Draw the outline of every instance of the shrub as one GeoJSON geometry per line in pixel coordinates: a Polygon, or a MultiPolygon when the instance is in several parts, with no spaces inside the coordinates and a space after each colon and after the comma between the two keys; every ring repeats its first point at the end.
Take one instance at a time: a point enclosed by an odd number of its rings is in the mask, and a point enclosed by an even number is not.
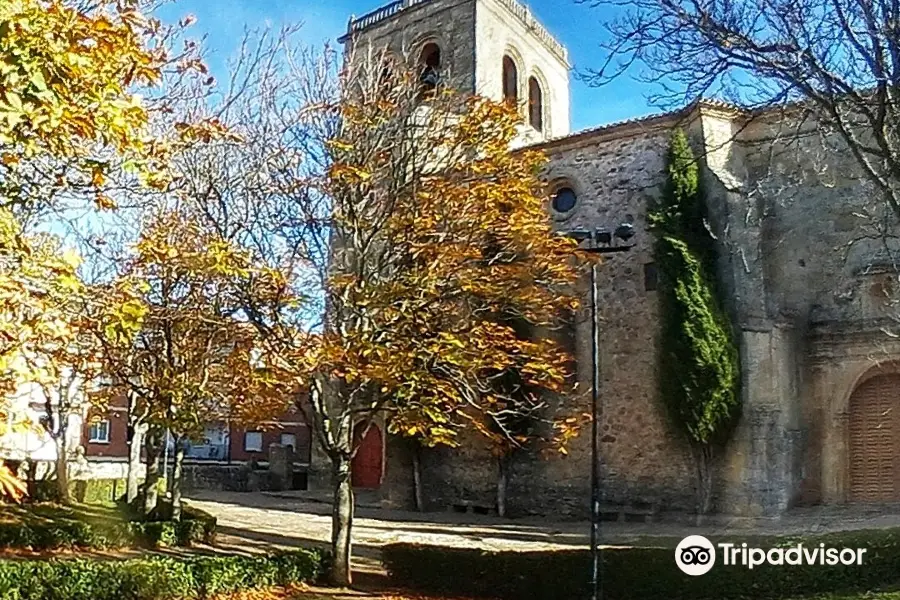
{"type": "Polygon", "coordinates": [[[216,529],[216,524],[215,519],[211,522],[201,519],[185,518],[175,524],[176,543],[180,546],[189,547],[198,543],[210,543],[214,541],[216,529]]]}
{"type": "Polygon", "coordinates": [[[30,505],[21,509],[21,519],[15,522],[0,523],[0,548],[29,548],[35,550],[45,550],[67,548],[97,549],[138,545],[151,547],[188,546],[199,543],[210,544],[215,540],[217,522],[215,517],[197,509],[185,508],[181,522],[168,521],[128,522],[126,514],[119,514],[111,509],[99,509],[106,511],[99,516],[81,513],[81,508],[72,509],[53,505],[30,505]]]}
{"type": "Polygon", "coordinates": [[[83,559],[38,561],[0,560],[0,598],[14,600],[159,600],[175,598],[201,599],[217,593],[241,591],[271,585],[314,581],[321,575],[324,554],[313,549],[278,553],[264,557],[225,556],[221,557],[202,557],[185,559],[169,557],[112,561],[83,559]]]}
{"type": "Polygon", "coordinates": [[[278,565],[262,558],[249,558],[242,562],[231,561],[225,558],[217,558],[209,560],[203,569],[198,570],[198,576],[197,580],[198,588],[208,595],[234,592],[246,587],[255,588],[271,586],[279,582],[278,565]]]}
{"type": "Polygon", "coordinates": [[[146,545],[153,547],[164,547],[175,546],[179,540],[176,531],[176,523],[171,521],[150,521],[148,522],[133,522],[131,525],[135,539],[146,545]]]}
{"type": "MultiPolygon", "coordinates": [[[[135,533],[135,538],[141,541],[144,545],[157,546],[189,546],[199,543],[210,544],[215,541],[217,522],[215,517],[201,510],[184,506],[181,521],[161,520],[135,521],[131,524],[135,533]]],[[[159,517],[171,513],[158,513],[159,517]]]]}
{"type": "MultiPolygon", "coordinates": [[[[673,548],[635,548],[605,549],[602,553],[601,577],[603,597],[612,600],[680,600],[780,599],[815,594],[880,589],[900,586],[900,529],[840,533],[804,538],[772,538],[768,541],[755,541],[749,545],[763,548],[793,546],[800,542],[809,547],[863,548],[867,549],[862,566],[789,565],[781,566],[762,565],[751,570],[743,566],[722,566],[720,556],[711,571],[700,577],[684,575],[675,564],[673,548]]],[[[590,553],[586,550],[527,552],[497,552],[395,543],[383,548],[383,561],[394,583],[429,593],[505,599],[577,599],[589,597],[590,553]]]]}
{"type": "Polygon", "coordinates": [[[697,474],[697,509],[702,514],[709,511],[712,500],[712,468],[714,457],[729,439],[736,425],[741,409],[739,349],[725,307],[716,276],[718,256],[716,239],[707,228],[707,209],[698,166],[684,130],[674,129],[669,149],[666,184],[661,198],[648,210],[648,219],[656,237],[654,255],[660,271],[659,294],[662,326],[659,344],[659,393],[674,426],[692,446],[697,474]]]}

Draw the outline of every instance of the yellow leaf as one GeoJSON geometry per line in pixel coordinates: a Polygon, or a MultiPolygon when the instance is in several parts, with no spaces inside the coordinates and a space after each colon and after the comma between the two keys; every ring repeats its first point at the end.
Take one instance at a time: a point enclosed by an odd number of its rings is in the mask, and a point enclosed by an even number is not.
{"type": "Polygon", "coordinates": [[[117,203],[110,197],[103,194],[97,194],[95,198],[95,203],[98,209],[103,210],[114,210],[118,208],[117,203]]]}
{"type": "Polygon", "coordinates": [[[99,187],[103,186],[106,180],[106,177],[102,169],[96,166],[92,171],[92,186],[99,187]]]}

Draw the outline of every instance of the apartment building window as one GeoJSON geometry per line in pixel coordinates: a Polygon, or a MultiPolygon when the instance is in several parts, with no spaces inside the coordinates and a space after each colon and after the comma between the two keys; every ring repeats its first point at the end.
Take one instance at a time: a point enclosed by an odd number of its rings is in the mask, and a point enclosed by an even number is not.
{"type": "Polygon", "coordinates": [[[250,452],[261,452],[263,443],[262,432],[254,431],[245,433],[245,451],[250,452]]]}
{"type": "Polygon", "coordinates": [[[295,452],[297,448],[296,443],[296,434],[284,433],[280,437],[280,444],[283,446],[292,448],[295,452]]]}
{"type": "Polygon", "coordinates": [[[110,439],[110,421],[105,419],[94,422],[89,425],[88,439],[89,443],[109,443],[110,439]]]}

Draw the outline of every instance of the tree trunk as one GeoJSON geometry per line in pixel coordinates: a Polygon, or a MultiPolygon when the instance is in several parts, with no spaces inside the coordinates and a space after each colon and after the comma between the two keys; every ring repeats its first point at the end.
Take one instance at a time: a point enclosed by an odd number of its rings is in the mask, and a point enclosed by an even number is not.
{"type": "Polygon", "coordinates": [[[509,456],[505,454],[498,457],[497,501],[497,508],[498,516],[502,517],[506,517],[506,505],[509,474],[509,456]]]}
{"type": "Polygon", "coordinates": [[[158,485],[161,478],[160,465],[160,440],[161,436],[158,431],[149,431],[146,436],[147,469],[143,492],[143,503],[142,512],[144,517],[150,517],[153,513],[157,506],[158,500],[158,485]]]}
{"type": "Polygon", "coordinates": [[[175,441],[175,449],[174,464],[172,480],[172,520],[177,521],[181,521],[182,511],[182,485],[183,463],[185,452],[183,436],[178,436],[175,441]]]}
{"type": "Polygon", "coordinates": [[[421,471],[421,446],[416,440],[412,440],[412,454],[413,476],[413,488],[415,509],[420,512],[424,512],[424,504],[422,494],[421,471]]]}
{"type": "Polygon", "coordinates": [[[26,459],[24,462],[26,466],[26,479],[25,481],[29,498],[30,497],[35,497],[37,493],[37,476],[36,478],[37,463],[32,459],[26,459]]]}
{"type": "Polygon", "coordinates": [[[68,465],[68,447],[66,430],[61,430],[55,439],[56,453],[57,489],[59,503],[66,505],[71,504],[71,496],[69,492],[68,465]]]}
{"type": "Polygon", "coordinates": [[[354,502],[351,478],[351,461],[349,456],[339,454],[332,457],[333,508],[332,513],[332,560],[330,578],[333,585],[344,587],[350,586],[352,582],[350,559],[351,555],[351,532],[354,509],[354,502]]]}
{"type": "Polygon", "coordinates": [[[707,445],[695,447],[694,451],[697,480],[697,511],[696,526],[703,526],[706,516],[711,509],[712,495],[712,449],[707,445]]]}
{"type": "Polygon", "coordinates": [[[132,438],[129,444],[126,499],[129,506],[133,505],[139,494],[139,474],[141,462],[141,451],[146,427],[142,424],[135,424],[133,428],[132,438]]]}

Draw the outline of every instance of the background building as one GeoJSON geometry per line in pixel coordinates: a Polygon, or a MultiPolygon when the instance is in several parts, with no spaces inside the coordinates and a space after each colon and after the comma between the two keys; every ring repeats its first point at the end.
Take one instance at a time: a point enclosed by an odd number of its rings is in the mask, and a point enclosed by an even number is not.
{"type": "MultiPolygon", "coordinates": [[[[244,426],[222,421],[206,424],[203,439],[188,441],[184,463],[191,465],[215,467],[241,466],[253,463],[264,468],[268,465],[271,445],[290,446],[294,454],[294,470],[301,474],[296,479],[299,487],[305,487],[305,475],[310,459],[311,436],[301,412],[294,410],[253,426],[244,426]]],[[[67,435],[71,474],[74,479],[122,479],[126,477],[130,437],[127,414],[127,401],[123,398],[101,411],[84,402],[84,408],[68,416],[69,424],[67,435]]],[[[26,461],[41,463],[40,473],[52,472],[57,456],[56,443],[41,425],[43,419],[47,418],[46,397],[42,389],[35,385],[24,385],[12,398],[8,417],[11,423],[19,423],[0,438],[0,459],[16,462],[26,461]]],[[[174,455],[174,440],[170,435],[164,461],[171,466],[174,455]]],[[[51,404],[56,407],[57,399],[51,398],[51,404]]]]}

